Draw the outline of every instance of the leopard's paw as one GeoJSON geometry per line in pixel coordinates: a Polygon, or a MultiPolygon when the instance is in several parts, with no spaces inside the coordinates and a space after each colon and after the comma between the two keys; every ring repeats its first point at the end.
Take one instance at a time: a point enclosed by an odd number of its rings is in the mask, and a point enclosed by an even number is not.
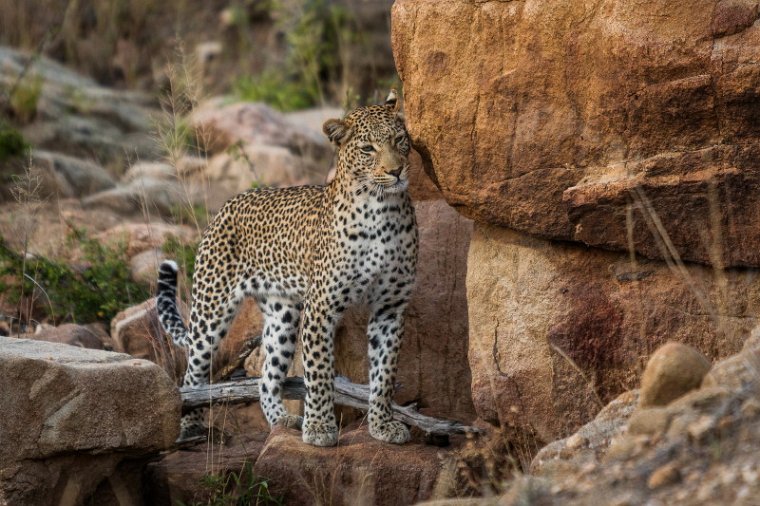
{"type": "Polygon", "coordinates": [[[386,422],[374,424],[370,424],[369,431],[371,436],[381,441],[389,443],[400,444],[408,442],[411,437],[409,430],[403,423],[392,420],[386,422]]]}
{"type": "Polygon", "coordinates": [[[330,446],[336,446],[338,439],[338,429],[335,422],[319,421],[311,421],[304,423],[303,428],[302,440],[308,444],[325,447],[330,446]]]}

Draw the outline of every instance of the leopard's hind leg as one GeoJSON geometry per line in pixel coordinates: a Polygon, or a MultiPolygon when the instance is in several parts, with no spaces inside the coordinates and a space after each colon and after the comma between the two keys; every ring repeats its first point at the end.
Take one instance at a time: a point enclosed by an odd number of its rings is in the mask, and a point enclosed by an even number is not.
{"type": "Polygon", "coordinates": [[[260,298],[258,302],[264,316],[263,344],[266,356],[262,372],[261,391],[261,406],[267,420],[270,425],[280,424],[288,427],[300,429],[303,421],[302,417],[290,414],[285,409],[282,399],[282,384],[286,377],[294,356],[301,309],[301,305],[287,298],[270,296],[260,298]]]}

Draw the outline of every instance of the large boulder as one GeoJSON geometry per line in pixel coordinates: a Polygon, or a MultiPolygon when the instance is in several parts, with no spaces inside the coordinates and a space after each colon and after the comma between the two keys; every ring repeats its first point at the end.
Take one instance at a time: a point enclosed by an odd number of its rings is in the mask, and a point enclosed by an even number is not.
{"type": "Polygon", "coordinates": [[[448,202],[472,218],[549,238],[578,241],[615,250],[633,249],[650,258],[673,256],[718,266],[760,266],[760,228],[755,226],[760,214],[760,147],[759,138],[760,67],[755,56],[760,48],[760,26],[755,21],[759,7],[750,0],[666,0],[587,2],[464,2],[425,0],[398,0],[392,9],[392,38],[397,67],[404,84],[407,125],[427,169],[448,202]]]}
{"type": "Polygon", "coordinates": [[[590,420],[604,404],[625,390],[636,386],[647,359],[659,345],[671,340],[690,345],[711,359],[720,359],[741,349],[744,337],[755,326],[760,309],[760,291],[754,270],[725,270],[718,277],[712,269],[691,264],[676,272],[659,261],[632,261],[628,255],[539,239],[496,226],[476,224],[469,251],[467,283],[469,315],[469,358],[472,375],[472,398],[479,417],[545,443],[564,436],[590,420]]]}
{"type": "Polygon", "coordinates": [[[122,460],[138,458],[168,448],[179,434],[180,397],[174,384],[161,368],[152,363],[121,354],[39,341],[0,337],[0,370],[4,386],[0,391],[0,400],[6,414],[0,419],[0,440],[11,443],[0,445],[0,502],[11,504],[80,504],[93,494],[101,483],[108,485],[110,477],[122,460]]]}
{"type": "MultiPolygon", "coordinates": [[[[90,194],[109,189],[115,186],[115,182],[113,178],[105,169],[94,163],[83,159],[43,150],[32,150],[29,160],[23,160],[24,164],[29,162],[31,178],[34,182],[36,195],[27,198],[55,199],[64,198],[81,198],[90,194]]],[[[12,173],[19,172],[13,163],[3,164],[2,171],[5,178],[12,179],[12,173]]],[[[13,195],[10,186],[0,189],[0,198],[7,199],[13,195]]]]}
{"type": "Polygon", "coordinates": [[[205,102],[193,111],[190,118],[190,124],[195,130],[204,147],[213,153],[218,153],[233,146],[260,145],[279,146],[287,149],[294,154],[316,162],[329,162],[332,157],[332,148],[324,135],[310,127],[291,122],[281,113],[262,103],[253,103],[247,102],[229,103],[229,98],[220,97],[205,102]]]}

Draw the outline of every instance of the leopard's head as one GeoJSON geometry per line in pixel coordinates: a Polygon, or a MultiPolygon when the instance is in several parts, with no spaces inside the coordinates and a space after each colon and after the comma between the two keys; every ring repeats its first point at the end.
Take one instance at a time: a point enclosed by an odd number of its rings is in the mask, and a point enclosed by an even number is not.
{"type": "Polygon", "coordinates": [[[323,131],[336,146],[338,153],[338,176],[347,176],[356,182],[358,187],[372,192],[397,193],[407,189],[408,179],[410,142],[405,128],[403,115],[399,111],[399,103],[395,89],[391,91],[384,104],[362,107],[355,110],[342,119],[330,119],[324,123],[323,131]]]}

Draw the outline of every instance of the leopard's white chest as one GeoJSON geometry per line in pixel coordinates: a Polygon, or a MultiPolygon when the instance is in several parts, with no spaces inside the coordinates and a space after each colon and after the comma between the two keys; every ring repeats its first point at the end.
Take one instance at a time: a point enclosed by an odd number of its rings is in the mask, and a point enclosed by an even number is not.
{"type": "Polygon", "coordinates": [[[414,259],[409,259],[410,249],[416,251],[416,232],[413,228],[414,219],[404,200],[391,196],[380,200],[369,198],[357,204],[348,215],[345,225],[339,233],[343,247],[344,258],[338,263],[344,276],[343,281],[351,287],[351,298],[355,301],[362,298],[367,289],[381,276],[387,276],[410,268],[407,264],[414,263],[414,259]]]}

